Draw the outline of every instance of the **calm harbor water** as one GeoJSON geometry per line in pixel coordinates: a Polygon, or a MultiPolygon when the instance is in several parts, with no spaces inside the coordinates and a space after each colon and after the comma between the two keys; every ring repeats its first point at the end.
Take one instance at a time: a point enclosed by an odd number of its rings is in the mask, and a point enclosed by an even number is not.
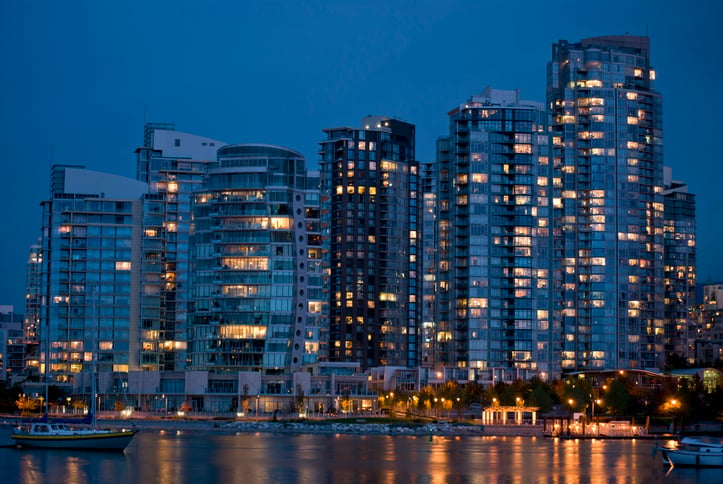
{"type": "Polygon", "coordinates": [[[452,437],[434,436],[431,442],[428,437],[392,436],[257,434],[229,434],[205,432],[168,432],[146,431],[138,434],[126,453],[89,452],[0,448],[0,482],[5,483],[219,483],[602,483],[694,483],[723,482],[723,469],[673,469],[667,476],[659,454],[653,458],[654,441],[636,440],[562,440],[526,437],[452,437]]]}

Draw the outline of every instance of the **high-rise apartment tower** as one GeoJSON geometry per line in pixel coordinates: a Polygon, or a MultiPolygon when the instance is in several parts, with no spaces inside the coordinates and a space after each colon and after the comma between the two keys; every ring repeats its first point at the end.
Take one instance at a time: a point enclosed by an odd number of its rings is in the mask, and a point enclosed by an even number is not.
{"type": "Polygon", "coordinates": [[[663,135],[662,96],[654,89],[655,72],[651,65],[648,37],[624,35],[589,38],[573,43],[561,41],[553,45],[547,75],[547,101],[553,117],[554,162],[562,171],[561,215],[557,223],[560,244],[554,255],[563,272],[558,290],[563,334],[562,369],[567,370],[634,368],[660,368],[663,363],[663,135]]]}
{"type": "Polygon", "coordinates": [[[321,144],[322,235],[329,249],[326,259],[329,282],[329,357],[331,361],[359,362],[363,368],[383,365],[414,366],[419,365],[422,291],[421,253],[422,205],[419,166],[415,159],[415,125],[384,116],[370,116],[362,120],[362,128],[345,127],[325,129],[327,137],[321,144]]]}
{"type": "Polygon", "coordinates": [[[559,374],[559,348],[553,311],[553,224],[555,213],[554,199],[558,180],[554,179],[549,127],[549,116],[541,103],[520,100],[518,92],[487,88],[481,95],[474,96],[449,112],[449,135],[439,138],[437,144],[438,193],[437,197],[438,231],[436,346],[438,362],[446,368],[448,377],[490,382],[537,376],[548,379],[559,374]]]}

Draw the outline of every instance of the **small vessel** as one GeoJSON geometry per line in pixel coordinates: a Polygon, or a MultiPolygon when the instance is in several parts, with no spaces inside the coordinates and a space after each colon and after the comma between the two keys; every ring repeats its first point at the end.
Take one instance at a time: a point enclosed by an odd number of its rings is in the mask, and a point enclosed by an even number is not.
{"type": "Polygon", "coordinates": [[[15,430],[10,436],[19,447],[28,448],[84,449],[93,450],[124,450],[132,440],[136,432],[131,430],[77,429],[72,428],[65,424],[46,422],[35,422],[15,430]]]}
{"type": "MultiPolygon", "coordinates": [[[[90,428],[79,428],[71,427],[60,421],[53,422],[49,420],[47,412],[41,420],[27,424],[16,429],[12,432],[11,437],[18,447],[31,448],[80,449],[95,450],[118,450],[123,451],[130,443],[136,432],[132,430],[112,430],[96,428],[97,377],[96,373],[97,351],[92,352],[91,392],[91,410],[81,423],[90,423],[90,428]]],[[[49,382],[47,370],[45,376],[45,400],[49,401],[48,396],[49,382]]],[[[46,361],[50,361],[49,356],[50,343],[48,338],[46,346],[46,361]]],[[[96,314],[95,291],[93,291],[93,313],[96,314]]],[[[93,348],[97,350],[97,340],[93,348]]],[[[98,320],[96,316],[96,326],[98,320]]]]}
{"type": "Polygon", "coordinates": [[[676,447],[663,447],[659,449],[661,452],[663,463],[671,466],[686,467],[723,467],[723,444],[719,443],[713,443],[685,437],[681,439],[676,447]]]}

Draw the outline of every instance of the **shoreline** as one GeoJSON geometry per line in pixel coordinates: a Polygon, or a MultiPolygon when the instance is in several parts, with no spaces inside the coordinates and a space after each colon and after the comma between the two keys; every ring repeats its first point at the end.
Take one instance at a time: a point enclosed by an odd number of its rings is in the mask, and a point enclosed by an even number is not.
{"type": "Polygon", "coordinates": [[[315,421],[229,421],[207,420],[134,420],[100,420],[99,425],[111,428],[128,428],[144,431],[182,431],[186,430],[237,433],[260,433],[371,435],[398,435],[421,436],[429,435],[440,436],[482,436],[543,437],[543,425],[484,425],[441,423],[376,423],[368,421],[360,423],[346,423],[315,421]]]}
{"type": "MultiPolygon", "coordinates": [[[[505,437],[527,437],[577,439],[624,439],[637,438],[646,440],[670,437],[671,434],[652,433],[648,435],[622,436],[574,435],[559,435],[553,436],[545,432],[544,424],[484,424],[441,422],[423,422],[387,421],[375,422],[373,418],[361,419],[355,421],[316,420],[244,420],[205,418],[133,418],[129,419],[101,418],[96,421],[99,428],[118,429],[129,429],[139,431],[164,432],[184,432],[253,433],[351,435],[430,436],[464,437],[468,436],[505,437]]],[[[0,417],[0,426],[8,430],[21,423],[22,417],[6,416],[0,417]]]]}

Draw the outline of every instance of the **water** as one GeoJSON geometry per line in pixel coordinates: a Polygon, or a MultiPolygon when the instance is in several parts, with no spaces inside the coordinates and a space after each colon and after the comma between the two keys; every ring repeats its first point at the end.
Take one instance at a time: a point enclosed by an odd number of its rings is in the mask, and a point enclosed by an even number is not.
{"type": "Polygon", "coordinates": [[[168,432],[146,431],[138,434],[126,453],[89,452],[0,448],[0,482],[5,483],[205,483],[474,483],[694,483],[723,482],[723,469],[674,469],[667,475],[659,454],[653,457],[654,442],[643,440],[562,440],[526,437],[433,437],[390,436],[259,434],[229,434],[205,432],[168,432]]]}

